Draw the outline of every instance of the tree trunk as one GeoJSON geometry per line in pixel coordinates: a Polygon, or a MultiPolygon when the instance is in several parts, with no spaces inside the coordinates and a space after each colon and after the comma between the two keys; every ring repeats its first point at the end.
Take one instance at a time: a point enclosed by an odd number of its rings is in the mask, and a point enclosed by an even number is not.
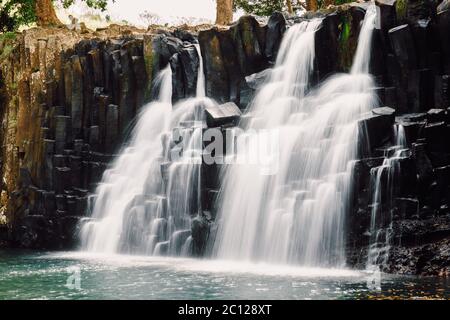
{"type": "Polygon", "coordinates": [[[37,21],[37,25],[40,26],[55,26],[62,25],[61,21],[58,18],[54,9],[53,5],[52,0],[36,0],[35,7],[37,21]]]}
{"type": "Polygon", "coordinates": [[[287,10],[289,14],[293,14],[294,13],[291,0],[286,0],[287,10]]]}
{"type": "Polygon", "coordinates": [[[333,0],[325,0],[324,3],[324,4],[323,8],[327,8],[329,5],[333,5],[335,1],[333,0]]]}
{"type": "Polygon", "coordinates": [[[318,4],[317,0],[306,0],[306,10],[309,11],[317,11],[318,9],[318,4]]]}
{"type": "Polygon", "coordinates": [[[231,23],[233,18],[233,0],[217,0],[217,7],[216,24],[221,25],[226,25],[231,23]]]}

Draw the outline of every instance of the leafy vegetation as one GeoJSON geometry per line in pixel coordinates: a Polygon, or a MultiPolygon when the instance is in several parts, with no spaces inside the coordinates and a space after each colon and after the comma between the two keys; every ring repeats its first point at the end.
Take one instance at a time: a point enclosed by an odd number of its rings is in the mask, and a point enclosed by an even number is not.
{"type": "Polygon", "coordinates": [[[30,24],[36,20],[35,9],[34,11],[35,4],[35,0],[0,0],[0,32],[8,32],[17,30],[21,26],[30,24]]]}
{"type": "Polygon", "coordinates": [[[235,0],[234,3],[235,8],[243,9],[246,13],[253,14],[260,16],[270,16],[273,12],[278,11],[282,11],[285,4],[285,0],[235,0]]]}
{"type": "MultiPolygon", "coordinates": [[[[15,31],[20,27],[29,25],[37,21],[38,17],[36,13],[36,4],[37,0],[0,0],[0,32],[6,32],[15,31]]],[[[108,0],[83,0],[90,8],[102,10],[102,11],[106,10],[108,4],[108,0]]],[[[75,0],[50,0],[48,1],[59,2],[65,8],[67,8],[74,4],[75,0]]]]}

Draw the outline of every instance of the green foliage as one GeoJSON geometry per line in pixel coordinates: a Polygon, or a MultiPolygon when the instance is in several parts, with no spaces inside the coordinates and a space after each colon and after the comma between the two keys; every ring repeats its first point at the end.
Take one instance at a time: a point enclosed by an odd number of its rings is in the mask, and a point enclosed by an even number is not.
{"type": "Polygon", "coordinates": [[[396,10],[398,19],[401,20],[405,19],[406,17],[406,13],[407,9],[406,0],[398,0],[395,5],[396,5],[396,10]]]}
{"type": "Polygon", "coordinates": [[[0,0],[0,32],[6,32],[13,31],[17,30],[20,26],[28,25],[36,20],[35,11],[35,0],[0,0]]]}
{"type": "MultiPolygon", "coordinates": [[[[36,22],[35,5],[35,0],[0,0],[0,32],[16,31],[20,27],[29,25],[36,22]]],[[[82,0],[91,8],[105,11],[108,4],[108,0],[82,0]]],[[[75,0],[52,0],[52,1],[61,3],[65,9],[74,4],[75,0]]]]}
{"type": "Polygon", "coordinates": [[[334,0],[334,4],[337,5],[341,5],[347,3],[354,2],[354,0],[334,0]]]}
{"type": "Polygon", "coordinates": [[[254,14],[260,16],[270,16],[273,12],[278,11],[284,10],[285,0],[235,0],[234,3],[235,8],[243,9],[246,13],[250,14],[254,14]]]}
{"type": "MultiPolygon", "coordinates": [[[[108,3],[108,0],[81,0],[85,2],[90,8],[97,9],[104,11],[105,11],[108,3]]],[[[63,4],[64,8],[67,8],[74,4],[75,0],[56,0],[59,1],[63,4]]]]}

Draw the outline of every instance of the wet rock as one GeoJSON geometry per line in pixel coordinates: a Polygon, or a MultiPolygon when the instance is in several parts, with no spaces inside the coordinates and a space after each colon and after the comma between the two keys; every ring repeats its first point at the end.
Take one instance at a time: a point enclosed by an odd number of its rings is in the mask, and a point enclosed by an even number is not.
{"type": "Polygon", "coordinates": [[[408,89],[408,100],[411,106],[411,112],[421,112],[429,110],[434,104],[434,78],[432,73],[430,69],[422,69],[413,71],[409,74],[408,89]]]}
{"type": "Polygon", "coordinates": [[[260,72],[250,75],[246,77],[245,78],[247,84],[251,89],[256,90],[260,88],[267,80],[270,76],[272,72],[272,70],[271,69],[267,69],[260,72]]]}
{"type": "Polygon", "coordinates": [[[435,86],[434,95],[435,107],[445,109],[450,105],[450,77],[449,75],[445,75],[441,76],[439,75],[435,77],[435,86]]]}
{"type": "Polygon", "coordinates": [[[83,106],[83,72],[80,57],[75,55],[71,58],[72,68],[72,86],[71,90],[72,94],[71,99],[71,113],[72,127],[73,133],[77,138],[81,133],[82,126],[83,106]]]}
{"type": "Polygon", "coordinates": [[[433,177],[433,169],[432,164],[426,152],[426,143],[414,143],[412,148],[417,170],[418,186],[419,197],[425,198],[427,193],[428,187],[433,177]]]}
{"type": "Polygon", "coordinates": [[[128,46],[131,46],[130,41],[121,48],[120,53],[121,72],[120,77],[120,89],[119,112],[119,131],[122,135],[128,130],[131,123],[136,113],[136,100],[135,93],[136,87],[135,78],[132,61],[132,58],[130,54],[131,48],[128,46]]]}
{"type": "Polygon", "coordinates": [[[238,22],[230,27],[230,32],[236,51],[240,68],[245,75],[256,73],[267,67],[267,61],[264,54],[265,50],[265,43],[266,35],[264,30],[253,16],[242,16],[238,21],[238,22]]]}
{"type": "Polygon", "coordinates": [[[55,152],[60,153],[63,151],[66,145],[71,139],[71,117],[65,116],[55,116],[55,152]]]}
{"type": "Polygon", "coordinates": [[[209,234],[210,224],[204,216],[198,216],[192,220],[191,227],[192,236],[193,240],[193,252],[192,252],[194,256],[202,256],[205,252],[207,245],[209,234]]]}
{"type": "Polygon", "coordinates": [[[388,33],[391,44],[392,47],[398,62],[401,68],[406,71],[414,69],[417,67],[417,59],[416,52],[412,35],[410,27],[406,24],[390,29],[388,33]]]}
{"type": "MultiPolygon", "coordinates": [[[[223,42],[226,38],[228,43],[231,43],[231,39],[227,33],[214,28],[212,29],[200,32],[198,37],[202,53],[204,56],[204,61],[206,84],[206,94],[220,102],[225,102],[230,100],[230,87],[228,71],[224,62],[224,55],[222,51],[223,42]]],[[[235,52],[229,52],[230,54],[226,58],[234,62],[232,63],[237,66],[237,58],[235,52]]]]}
{"type": "Polygon", "coordinates": [[[374,150],[378,147],[380,147],[392,139],[392,130],[395,119],[395,110],[387,107],[377,108],[372,111],[373,114],[359,121],[359,131],[361,135],[360,152],[365,155],[373,154],[374,150]]]}
{"type": "Polygon", "coordinates": [[[428,19],[434,16],[435,12],[435,5],[432,1],[424,0],[408,0],[406,3],[406,17],[409,22],[413,24],[421,20],[428,19]]]}
{"type": "Polygon", "coordinates": [[[338,34],[339,16],[335,13],[327,15],[323,20],[320,27],[315,34],[315,69],[317,74],[316,81],[319,81],[326,78],[330,74],[338,69],[338,52],[339,43],[338,42],[339,37],[338,34]]]}
{"type": "Polygon", "coordinates": [[[265,55],[268,60],[273,63],[275,62],[284,32],[286,31],[286,20],[284,16],[281,12],[276,12],[271,15],[267,24],[267,30],[265,42],[265,55]]]}
{"type": "Polygon", "coordinates": [[[447,138],[447,125],[443,122],[436,122],[434,123],[428,123],[424,128],[423,132],[423,136],[427,142],[427,150],[430,152],[450,152],[450,144],[447,138]]]}
{"type": "Polygon", "coordinates": [[[166,67],[169,62],[170,58],[175,54],[179,52],[183,47],[183,43],[180,39],[160,34],[152,38],[152,42],[153,56],[152,54],[153,64],[152,62],[153,68],[153,77],[155,77],[158,72],[166,67]]]}
{"type": "Polygon", "coordinates": [[[376,4],[379,18],[377,27],[387,33],[387,31],[395,26],[397,22],[396,7],[397,0],[376,0],[375,3],[376,4]]]}
{"type": "Polygon", "coordinates": [[[410,144],[414,142],[421,136],[422,136],[423,129],[425,126],[425,122],[400,122],[404,129],[405,137],[405,138],[408,144],[410,144]]]}
{"type": "Polygon", "coordinates": [[[395,109],[388,107],[380,107],[372,110],[372,112],[374,115],[387,116],[395,116],[395,109]]]}
{"type": "Polygon", "coordinates": [[[438,14],[445,11],[450,9],[450,1],[448,0],[443,0],[437,7],[436,9],[437,13],[438,14]]]}
{"type": "Polygon", "coordinates": [[[71,179],[71,169],[67,167],[55,167],[54,170],[54,180],[55,190],[57,194],[63,194],[65,190],[67,190],[71,187],[70,183],[71,179]]]}
{"type": "Polygon", "coordinates": [[[427,118],[428,122],[444,122],[446,119],[446,110],[442,109],[430,109],[427,113],[427,118]]]}
{"type": "Polygon", "coordinates": [[[175,102],[182,99],[195,96],[197,87],[197,79],[199,64],[199,57],[196,48],[192,45],[185,47],[179,52],[175,54],[171,57],[170,62],[172,73],[173,101],[175,102]]]}
{"type": "Polygon", "coordinates": [[[442,49],[443,55],[442,55],[446,73],[448,74],[450,71],[450,31],[449,33],[450,27],[450,10],[446,10],[438,13],[437,18],[437,26],[439,38],[439,42],[442,49]]]}
{"type": "Polygon", "coordinates": [[[179,28],[177,28],[177,29],[173,31],[173,35],[184,42],[189,42],[193,44],[198,42],[195,36],[190,32],[186,30],[179,28]]]}
{"type": "Polygon", "coordinates": [[[207,119],[207,125],[211,128],[220,126],[226,124],[235,124],[240,117],[242,113],[238,107],[234,103],[230,102],[222,105],[207,106],[205,110],[207,119]]]}
{"type": "Polygon", "coordinates": [[[106,117],[105,150],[108,152],[112,153],[116,147],[116,143],[118,143],[119,131],[119,106],[111,104],[107,108],[106,113],[106,117]]]}

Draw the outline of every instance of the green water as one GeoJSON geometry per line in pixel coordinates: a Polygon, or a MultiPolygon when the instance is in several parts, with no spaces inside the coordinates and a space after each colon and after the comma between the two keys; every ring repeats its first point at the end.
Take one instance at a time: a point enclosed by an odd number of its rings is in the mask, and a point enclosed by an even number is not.
{"type": "Polygon", "coordinates": [[[49,253],[0,251],[0,299],[355,299],[378,298],[450,298],[449,280],[424,277],[405,277],[381,275],[381,289],[368,289],[368,275],[363,272],[344,270],[314,269],[201,260],[139,257],[131,256],[94,256],[76,253],[49,253]]]}

